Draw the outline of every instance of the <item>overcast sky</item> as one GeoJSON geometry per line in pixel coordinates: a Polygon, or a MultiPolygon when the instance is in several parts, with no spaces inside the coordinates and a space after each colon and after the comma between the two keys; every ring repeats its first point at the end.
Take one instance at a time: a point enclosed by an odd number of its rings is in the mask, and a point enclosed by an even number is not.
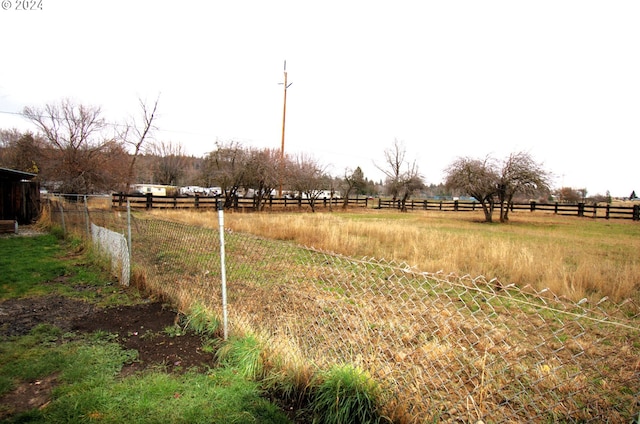
{"type": "Polygon", "coordinates": [[[139,112],[138,97],[152,102],[160,95],[157,140],[181,143],[188,153],[200,156],[213,149],[215,141],[239,140],[248,146],[280,148],[283,104],[283,61],[287,61],[288,80],[285,151],[312,155],[334,175],[342,174],[346,167],[360,166],[369,178],[381,178],[374,164],[383,165],[383,152],[397,139],[405,144],[408,158],[415,159],[428,184],[442,182],[444,168],[459,156],[504,158],[511,152],[526,151],[556,176],[553,185],[587,189],[589,194],[609,192],[618,197],[640,190],[640,0],[466,1],[332,1],[230,1],[107,1],[41,0],[42,10],[15,10],[19,0],[3,0],[0,21],[2,57],[0,72],[0,128],[34,128],[17,113],[26,105],[39,107],[68,98],[82,104],[101,106],[107,120],[117,122],[139,112]]]}

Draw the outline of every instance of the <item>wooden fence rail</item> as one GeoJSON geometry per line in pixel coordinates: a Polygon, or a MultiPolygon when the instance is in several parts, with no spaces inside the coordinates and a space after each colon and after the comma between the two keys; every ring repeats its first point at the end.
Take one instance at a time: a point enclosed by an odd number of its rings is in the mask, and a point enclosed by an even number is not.
{"type": "MultiPolygon", "coordinates": [[[[530,203],[516,203],[511,206],[510,211],[550,212],[555,214],[608,219],[628,219],[640,222],[640,203],[630,206],[596,205],[583,203],[573,204],[528,202],[530,203]]],[[[217,209],[220,201],[225,201],[218,197],[192,196],[154,196],[150,194],[135,194],[113,193],[112,198],[112,208],[125,208],[128,200],[132,209],[217,209]]],[[[475,201],[441,200],[418,200],[409,200],[406,204],[407,210],[430,210],[464,212],[481,210],[481,204],[475,201]]],[[[266,210],[308,209],[310,207],[305,199],[295,199],[270,197],[263,202],[261,209],[266,210]]],[[[356,207],[382,209],[400,209],[400,202],[379,198],[374,200],[364,197],[348,199],[348,207],[356,207]]],[[[244,211],[256,210],[256,201],[252,198],[236,198],[233,205],[233,209],[244,211]]],[[[343,199],[323,199],[316,200],[315,207],[320,209],[339,208],[343,206],[343,199]]]]}
{"type": "MultiPolygon", "coordinates": [[[[553,203],[540,203],[533,201],[529,203],[516,203],[511,206],[510,211],[550,212],[561,215],[610,219],[630,219],[636,221],[640,221],[640,204],[629,206],[597,205],[582,203],[573,204],[553,203]]],[[[460,212],[481,210],[481,204],[473,201],[415,200],[411,200],[405,204],[408,210],[426,210],[455,211],[460,212]]],[[[400,204],[398,201],[377,199],[377,203],[374,207],[380,209],[400,209],[400,204]]]]}
{"type": "MultiPolygon", "coordinates": [[[[112,208],[125,208],[128,200],[131,208],[136,209],[185,209],[189,208],[204,209],[217,209],[220,202],[224,202],[224,198],[200,196],[154,196],[150,194],[135,194],[113,193],[112,198],[112,208]]],[[[293,208],[298,209],[305,209],[310,207],[306,199],[298,199],[270,197],[263,201],[261,209],[271,210],[276,209],[280,210],[293,208]]],[[[233,209],[245,211],[256,210],[257,206],[255,199],[238,197],[233,200],[233,209]]],[[[315,208],[339,208],[343,206],[344,199],[323,199],[316,199],[315,208]]],[[[370,206],[370,200],[365,197],[348,199],[348,207],[360,207],[365,208],[370,206]]]]}

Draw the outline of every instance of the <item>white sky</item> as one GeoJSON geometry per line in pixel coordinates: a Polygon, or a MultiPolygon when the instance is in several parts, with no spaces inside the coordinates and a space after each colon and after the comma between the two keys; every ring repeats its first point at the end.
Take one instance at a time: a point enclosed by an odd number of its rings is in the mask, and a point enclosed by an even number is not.
{"type": "MultiPolygon", "coordinates": [[[[181,142],[188,153],[200,156],[213,149],[215,140],[238,140],[251,147],[281,147],[283,92],[283,60],[287,60],[288,82],[285,151],[310,154],[337,176],[347,167],[361,166],[368,178],[381,178],[373,163],[383,164],[383,152],[397,139],[405,143],[409,159],[415,159],[428,184],[442,182],[444,168],[459,156],[504,158],[511,152],[526,151],[556,175],[555,186],[586,187],[589,194],[610,192],[615,196],[626,196],[640,187],[637,169],[640,158],[640,2],[636,0],[604,1],[577,0],[497,1],[465,0],[417,1],[284,1],[278,0],[106,1],[42,0],[42,10],[15,11],[17,0],[11,0],[11,10],[0,10],[0,36],[3,58],[0,67],[0,112],[20,112],[27,105],[40,107],[67,98],[83,104],[101,106],[106,118],[116,123],[139,112],[138,97],[152,101],[160,94],[157,140],[181,142]]],[[[0,128],[34,129],[22,116],[0,113],[0,128]]]]}

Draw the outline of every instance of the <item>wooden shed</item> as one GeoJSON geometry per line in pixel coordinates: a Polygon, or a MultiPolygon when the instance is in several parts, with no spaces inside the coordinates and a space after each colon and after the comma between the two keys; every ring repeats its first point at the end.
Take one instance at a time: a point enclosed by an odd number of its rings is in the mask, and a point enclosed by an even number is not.
{"type": "Polygon", "coordinates": [[[7,221],[16,222],[21,225],[31,224],[37,220],[40,214],[40,189],[38,181],[31,181],[37,176],[35,174],[4,168],[0,168],[0,220],[6,223],[7,221]]]}

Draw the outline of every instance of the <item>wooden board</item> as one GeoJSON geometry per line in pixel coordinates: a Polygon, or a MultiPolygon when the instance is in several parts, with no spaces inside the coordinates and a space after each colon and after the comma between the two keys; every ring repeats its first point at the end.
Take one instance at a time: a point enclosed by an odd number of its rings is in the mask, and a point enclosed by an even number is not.
{"type": "Polygon", "coordinates": [[[0,233],[15,233],[17,232],[17,228],[16,221],[14,220],[0,220],[0,233]]]}

